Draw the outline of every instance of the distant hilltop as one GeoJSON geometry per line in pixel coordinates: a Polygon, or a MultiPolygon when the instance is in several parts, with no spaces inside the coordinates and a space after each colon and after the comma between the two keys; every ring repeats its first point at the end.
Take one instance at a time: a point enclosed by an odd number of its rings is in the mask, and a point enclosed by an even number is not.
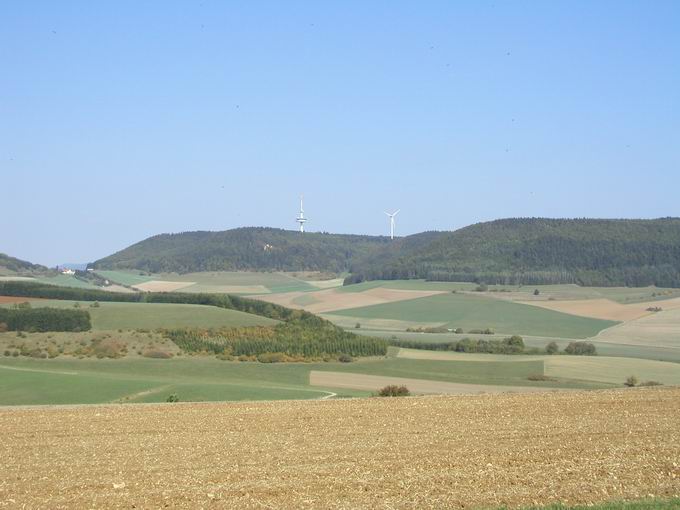
{"type": "Polygon", "coordinates": [[[139,270],[151,272],[252,271],[320,271],[349,274],[345,283],[379,279],[423,279],[447,281],[471,281],[490,284],[544,284],[573,283],[596,286],[641,286],[680,287],[680,218],[669,218],[646,220],[616,219],[568,219],[516,218],[480,223],[451,232],[426,232],[392,240],[385,236],[372,236],[301,232],[261,227],[247,227],[218,232],[197,231],[153,236],[91,264],[91,268],[139,270]]]}

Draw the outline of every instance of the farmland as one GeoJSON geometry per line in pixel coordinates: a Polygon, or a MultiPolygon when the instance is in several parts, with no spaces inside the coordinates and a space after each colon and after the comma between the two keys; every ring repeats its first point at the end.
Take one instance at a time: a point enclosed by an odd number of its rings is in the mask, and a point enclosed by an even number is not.
{"type": "Polygon", "coordinates": [[[98,307],[93,307],[88,303],[82,303],[66,300],[40,300],[31,302],[33,307],[47,307],[72,308],[77,305],[86,309],[90,312],[94,330],[142,329],[168,328],[179,327],[216,327],[269,325],[276,324],[273,320],[234,310],[230,310],[209,306],[180,304],[101,302],[98,307]]]}
{"type": "Polygon", "coordinates": [[[27,507],[161,507],[168,504],[176,508],[218,507],[259,508],[471,508],[516,507],[551,503],[590,504],[613,500],[680,496],[680,434],[678,430],[680,389],[648,389],[632,390],[385,399],[365,399],[216,404],[130,405],[0,410],[0,450],[6,483],[0,484],[0,500],[27,507]]]}
{"type": "Polygon", "coordinates": [[[490,328],[498,332],[509,334],[564,337],[571,338],[586,338],[594,335],[603,329],[613,326],[616,322],[575,316],[506,301],[473,295],[464,295],[448,293],[414,300],[333,311],[331,315],[349,317],[353,320],[372,319],[380,319],[424,322],[441,324],[451,328],[461,327],[465,330],[490,328]]]}

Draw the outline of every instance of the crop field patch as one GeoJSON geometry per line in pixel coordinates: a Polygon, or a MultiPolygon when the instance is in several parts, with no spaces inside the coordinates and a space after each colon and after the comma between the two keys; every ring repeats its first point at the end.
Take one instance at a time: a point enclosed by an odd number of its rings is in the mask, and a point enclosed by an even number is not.
{"type": "Polygon", "coordinates": [[[18,507],[41,508],[129,507],[156,508],[169,504],[174,508],[386,508],[490,508],[505,505],[512,508],[554,503],[589,504],[611,500],[638,499],[641,495],[667,498],[680,495],[680,428],[680,389],[644,389],[571,392],[272,402],[89,406],[69,408],[4,408],[0,410],[0,452],[4,478],[13,482],[0,485],[0,500],[18,507]]]}
{"type": "Polygon", "coordinates": [[[171,292],[178,291],[194,284],[194,282],[182,282],[164,281],[153,280],[134,285],[134,288],[146,292],[171,292]]]}
{"type": "Polygon", "coordinates": [[[347,372],[310,371],[310,385],[331,388],[337,388],[361,390],[376,392],[383,387],[390,385],[406,386],[412,394],[473,394],[519,392],[546,392],[545,388],[539,387],[505,386],[462,383],[457,383],[419,379],[371,375],[347,372]]]}
{"type": "Polygon", "coordinates": [[[622,344],[662,347],[680,349],[680,309],[673,309],[654,313],[633,321],[629,321],[603,331],[593,339],[602,342],[608,342],[622,344]]]}
{"type": "Polygon", "coordinates": [[[609,327],[614,326],[616,322],[577,316],[503,300],[469,294],[447,293],[405,301],[332,311],[333,315],[347,316],[359,321],[363,318],[370,319],[384,319],[420,322],[437,322],[445,324],[450,328],[462,328],[467,332],[471,329],[482,329],[491,328],[498,333],[570,338],[588,338],[609,327]]]}
{"type": "Polygon", "coordinates": [[[597,356],[545,356],[545,375],[571,379],[585,380],[623,385],[624,381],[630,376],[636,376],[640,382],[645,381],[655,381],[667,385],[680,385],[680,363],[675,363],[641,359],[597,356]]]}
{"type": "Polygon", "coordinates": [[[180,327],[230,327],[268,325],[275,325],[277,321],[263,317],[238,311],[211,306],[167,303],[137,303],[115,302],[101,302],[98,307],[91,307],[92,303],[61,300],[40,300],[31,302],[33,307],[46,307],[69,308],[79,307],[88,311],[91,317],[94,330],[141,329],[171,328],[180,327]]]}
{"type": "Polygon", "coordinates": [[[660,307],[664,310],[668,310],[680,308],[680,298],[674,298],[662,301],[647,302],[628,304],[623,304],[603,298],[601,299],[558,301],[539,300],[522,302],[522,303],[569,314],[606,320],[617,321],[628,321],[637,319],[655,313],[646,310],[651,307],[660,307]]]}
{"type": "Polygon", "coordinates": [[[342,292],[337,289],[329,289],[308,293],[317,301],[300,307],[295,301],[306,294],[297,292],[260,296],[254,296],[260,299],[292,308],[303,308],[313,313],[320,313],[335,312],[343,309],[412,300],[441,294],[441,291],[427,291],[372,288],[359,293],[352,293],[342,292]]]}

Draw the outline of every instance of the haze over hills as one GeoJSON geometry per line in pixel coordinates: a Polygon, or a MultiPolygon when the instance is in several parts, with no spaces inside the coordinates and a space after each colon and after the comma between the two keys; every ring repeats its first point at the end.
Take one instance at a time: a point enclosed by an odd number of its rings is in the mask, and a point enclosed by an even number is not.
{"type": "Polygon", "coordinates": [[[303,270],[349,272],[348,283],[377,279],[423,278],[433,280],[519,284],[577,283],[583,285],[613,286],[617,285],[638,286],[651,285],[680,287],[680,218],[668,218],[649,220],[555,219],[527,218],[499,220],[472,225],[452,232],[426,232],[389,241],[388,237],[318,233],[304,233],[263,227],[241,228],[220,232],[190,232],[153,236],[90,265],[97,269],[126,269],[160,272],[232,271],[237,270],[264,271],[299,271],[303,270]]]}

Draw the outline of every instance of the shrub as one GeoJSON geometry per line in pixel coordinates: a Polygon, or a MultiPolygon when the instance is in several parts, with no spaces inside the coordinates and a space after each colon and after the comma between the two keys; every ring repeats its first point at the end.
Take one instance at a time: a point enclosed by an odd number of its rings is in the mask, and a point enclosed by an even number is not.
{"type": "Polygon", "coordinates": [[[592,343],[580,341],[570,342],[568,346],[565,348],[564,352],[571,355],[596,355],[596,348],[592,343]]]}
{"type": "Polygon", "coordinates": [[[478,285],[475,290],[478,292],[484,292],[488,291],[488,285],[482,283],[478,285]]]}
{"type": "Polygon", "coordinates": [[[638,379],[636,376],[632,375],[628,377],[624,383],[625,386],[630,387],[635,387],[638,383],[638,379]]]}
{"type": "Polygon", "coordinates": [[[16,350],[12,352],[12,357],[18,357],[20,353],[18,350],[16,350]]]}
{"type": "Polygon", "coordinates": [[[354,329],[359,329],[361,328],[361,324],[358,322],[357,322],[354,327],[356,328],[354,329]]]}
{"type": "Polygon", "coordinates": [[[663,309],[660,307],[657,306],[647,307],[646,311],[655,312],[661,312],[663,309]]]}
{"type": "Polygon", "coordinates": [[[454,333],[459,334],[460,334],[464,333],[463,328],[457,327],[459,328],[455,328],[454,333]]]}
{"type": "Polygon", "coordinates": [[[539,289],[535,289],[533,293],[534,296],[536,296],[540,295],[540,293],[539,289]]]}
{"type": "Polygon", "coordinates": [[[100,306],[100,305],[98,301],[96,301],[90,305],[90,307],[95,308],[99,308],[100,306]]]}
{"type": "Polygon", "coordinates": [[[170,403],[174,403],[179,402],[179,398],[177,394],[175,393],[176,394],[171,394],[171,395],[167,397],[166,402],[170,403]]]}
{"type": "Polygon", "coordinates": [[[172,353],[160,350],[145,350],[142,355],[147,358],[160,359],[169,359],[173,357],[172,353]]]}
{"type": "Polygon", "coordinates": [[[4,351],[4,356],[10,357],[9,356],[11,355],[11,351],[7,350],[4,351]]]}
{"type": "Polygon", "coordinates": [[[0,333],[5,332],[7,332],[9,329],[7,323],[3,322],[0,322],[0,333]]]}
{"type": "Polygon", "coordinates": [[[272,363],[283,362],[288,361],[286,354],[281,352],[269,353],[271,352],[268,352],[257,355],[257,360],[261,363],[272,363]]]}
{"type": "Polygon", "coordinates": [[[651,380],[652,381],[645,381],[640,383],[639,386],[646,386],[644,387],[653,386],[657,386],[664,385],[660,382],[651,380]]]}
{"type": "Polygon", "coordinates": [[[559,351],[559,347],[557,343],[553,341],[549,343],[548,343],[545,348],[545,352],[550,355],[553,355],[558,353],[559,351]]]}
{"type": "Polygon", "coordinates": [[[406,386],[388,385],[379,390],[378,396],[385,397],[392,397],[409,396],[410,392],[406,386]]]}
{"type": "Polygon", "coordinates": [[[543,374],[532,374],[527,377],[528,380],[533,381],[554,381],[555,379],[543,374]]]}
{"type": "Polygon", "coordinates": [[[346,354],[342,354],[338,357],[338,361],[345,363],[348,363],[353,361],[353,358],[350,356],[346,354]]]}

